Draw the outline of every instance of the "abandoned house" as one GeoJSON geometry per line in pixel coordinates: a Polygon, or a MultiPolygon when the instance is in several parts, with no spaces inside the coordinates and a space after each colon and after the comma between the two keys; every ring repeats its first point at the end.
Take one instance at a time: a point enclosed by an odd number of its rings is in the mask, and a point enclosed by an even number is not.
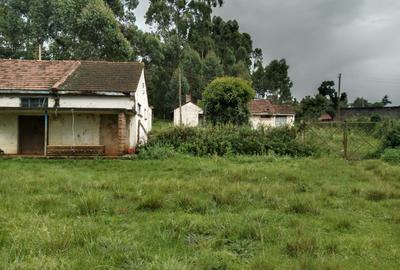
{"type": "Polygon", "coordinates": [[[152,112],[148,102],[143,64],[132,62],[55,61],[0,60],[0,152],[12,155],[99,155],[116,156],[135,151],[136,146],[147,141],[147,133],[151,130],[152,118],[152,112]]]}
{"type": "Polygon", "coordinates": [[[250,118],[250,122],[253,128],[266,127],[292,126],[294,125],[295,119],[295,112],[292,106],[288,105],[276,105],[271,103],[271,101],[264,99],[256,99],[251,101],[249,105],[251,114],[250,118]]]}

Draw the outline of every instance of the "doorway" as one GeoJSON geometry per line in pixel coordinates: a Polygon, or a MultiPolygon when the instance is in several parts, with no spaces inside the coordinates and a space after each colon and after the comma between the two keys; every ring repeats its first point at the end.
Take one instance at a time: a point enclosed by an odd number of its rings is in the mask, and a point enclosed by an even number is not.
{"type": "Polygon", "coordinates": [[[100,144],[105,146],[105,154],[109,156],[115,156],[120,154],[118,139],[118,115],[101,115],[100,126],[100,144]]]}
{"type": "Polygon", "coordinates": [[[19,125],[19,153],[22,154],[36,155],[40,155],[44,154],[45,125],[44,116],[20,116],[18,121],[19,125]]]}

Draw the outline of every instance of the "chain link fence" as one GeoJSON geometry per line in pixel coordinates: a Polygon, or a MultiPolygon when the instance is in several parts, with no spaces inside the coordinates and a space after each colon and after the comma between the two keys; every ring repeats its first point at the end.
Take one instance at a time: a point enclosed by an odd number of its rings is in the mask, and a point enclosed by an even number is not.
{"type": "Polygon", "coordinates": [[[346,121],[344,122],[302,122],[299,129],[300,133],[299,138],[303,144],[317,148],[324,154],[336,156],[349,160],[359,160],[370,157],[377,153],[381,148],[383,139],[389,130],[391,123],[389,122],[354,122],[346,121]]]}

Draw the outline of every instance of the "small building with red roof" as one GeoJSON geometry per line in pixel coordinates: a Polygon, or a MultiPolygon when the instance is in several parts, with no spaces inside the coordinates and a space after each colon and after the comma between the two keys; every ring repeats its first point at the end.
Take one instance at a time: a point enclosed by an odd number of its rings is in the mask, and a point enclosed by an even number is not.
{"type": "Polygon", "coordinates": [[[289,105],[281,105],[273,104],[270,100],[262,99],[255,99],[250,102],[249,106],[251,115],[250,122],[253,128],[266,127],[294,126],[295,118],[295,111],[293,107],[289,105]]]}

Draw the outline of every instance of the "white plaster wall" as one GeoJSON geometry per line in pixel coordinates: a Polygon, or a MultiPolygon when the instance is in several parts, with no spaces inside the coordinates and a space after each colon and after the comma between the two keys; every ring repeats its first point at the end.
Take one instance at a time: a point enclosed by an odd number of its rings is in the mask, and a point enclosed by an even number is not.
{"type": "MultiPolygon", "coordinates": [[[[276,127],[276,121],[275,123],[276,117],[277,116],[271,116],[271,118],[261,118],[261,116],[254,115],[250,117],[250,123],[253,128],[256,129],[262,126],[265,127],[276,127]]],[[[294,125],[295,120],[295,116],[293,115],[287,115],[286,117],[287,117],[286,122],[288,126],[293,127],[294,125]]]]}
{"type": "Polygon", "coordinates": [[[4,114],[0,114],[0,149],[4,151],[6,155],[7,154],[17,154],[18,152],[18,116],[16,115],[4,114]]]}
{"type": "Polygon", "coordinates": [[[273,116],[270,118],[261,118],[261,116],[251,116],[250,119],[251,126],[255,129],[262,127],[268,128],[269,127],[275,127],[275,119],[273,116]]]}
{"type": "MultiPolygon", "coordinates": [[[[182,106],[182,125],[190,127],[195,127],[199,125],[199,116],[202,112],[201,108],[200,108],[196,105],[192,103],[188,103],[182,106]]],[[[180,122],[180,115],[179,108],[178,108],[174,110],[174,124],[175,126],[179,126],[180,122]]]]}
{"type": "MultiPolygon", "coordinates": [[[[0,107],[6,107],[4,108],[10,107],[14,108],[16,107],[20,107],[21,104],[20,100],[20,96],[0,96],[0,107]]],[[[55,102],[53,101],[55,100],[51,97],[49,97],[48,100],[48,105],[49,107],[53,107],[55,102]]]]}
{"type": "Polygon", "coordinates": [[[136,146],[137,142],[137,122],[136,116],[130,116],[129,123],[129,148],[133,148],[136,146]]]}
{"type": "Polygon", "coordinates": [[[49,118],[49,145],[99,145],[100,143],[100,115],[86,114],[74,114],[74,122],[73,119],[72,114],[58,114],[57,117],[53,114],[49,118]],[[73,121],[74,123],[74,130],[73,127],[73,121]]]}
{"type": "Polygon", "coordinates": [[[146,130],[145,132],[141,127],[139,130],[139,144],[146,143],[148,138],[147,139],[147,134],[151,131],[152,125],[152,110],[149,105],[148,100],[147,91],[144,72],[142,72],[138,85],[138,87],[135,93],[136,107],[137,115],[131,118],[130,125],[129,124],[130,130],[130,148],[137,146],[138,136],[137,131],[138,133],[138,124],[139,120],[146,130]],[[141,108],[139,113],[139,103],[141,108]]]}
{"type": "MultiPolygon", "coordinates": [[[[286,116],[286,126],[292,127],[294,126],[295,116],[293,115],[283,115],[281,116],[286,116]]],[[[275,118],[281,115],[276,115],[275,117],[274,115],[274,120],[273,120],[275,124],[275,118]]],[[[277,124],[273,125],[276,126],[276,125],[277,124]]]]}
{"type": "Polygon", "coordinates": [[[131,110],[134,106],[134,101],[129,97],[122,97],[108,96],[104,97],[84,96],[60,96],[60,108],[81,108],[104,109],[124,109],[131,110]]]}
{"type": "Polygon", "coordinates": [[[0,107],[19,107],[20,105],[20,98],[18,97],[12,97],[0,96],[0,107]]]}
{"type": "Polygon", "coordinates": [[[287,122],[289,126],[293,127],[295,122],[295,115],[290,115],[292,116],[287,116],[287,122]]]}
{"type": "MultiPolygon", "coordinates": [[[[100,97],[92,96],[60,96],[60,108],[78,108],[109,109],[124,109],[131,110],[134,105],[134,101],[130,97],[124,96],[125,97],[109,96],[100,97]]],[[[20,107],[20,97],[18,96],[14,97],[10,96],[0,96],[0,107],[20,107]]],[[[48,107],[54,107],[55,101],[53,97],[48,97],[48,107]]]]}

